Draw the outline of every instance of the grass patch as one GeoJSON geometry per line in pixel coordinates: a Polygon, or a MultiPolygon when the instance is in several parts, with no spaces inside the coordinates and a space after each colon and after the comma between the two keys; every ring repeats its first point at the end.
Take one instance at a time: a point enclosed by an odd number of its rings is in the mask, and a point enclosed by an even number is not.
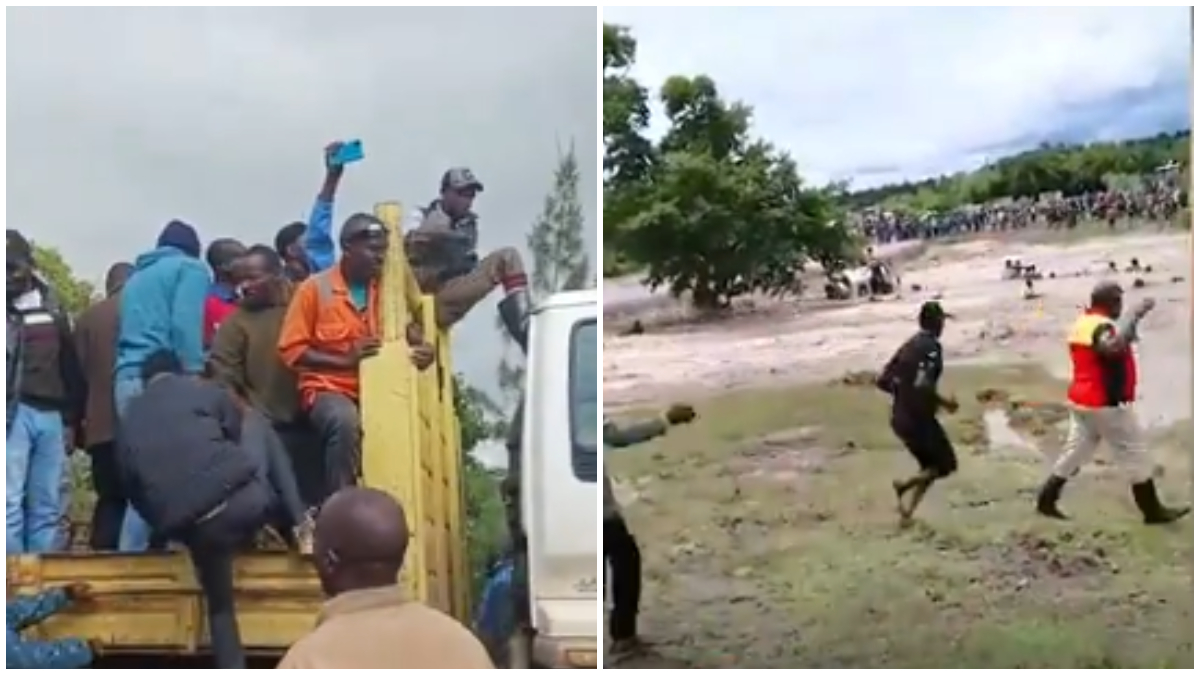
{"type": "MultiPolygon", "coordinates": [[[[626,515],[642,546],[645,567],[644,632],[661,643],[658,656],[626,667],[837,668],[1073,668],[1192,667],[1192,524],[1174,530],[1142,527],[1121,475],[1105,466],[1092,467],[1070,486],[1064,506],[1076,519],[1067,525],[1035,518],[1030,501],[1046,467],[1039,450],[1053,448],[1061,438],[1061,425],[1047,404],[1060,400],[1064,386],[1036,367],[951,368],[942,389],[957,395],[962,409],[944,420],[959,449],[961,473],[934,488],[914,529],[898,531],[889,480],[913,472],[913,464],[888,431],[886,399],[865,385],[865,375],[824,385],[734,393],[702,403],[697,422],[645,447],[612,453],[605,459],[627,502],[626,515]],[[984,420],[988,410],[1004,411],[1017,429],[1032,438],[1029,448],[993,447],[984,420]]],[[[1189,421],[1187,445],[1179,445],[1181,429],[1172,429],[1154,444],[1170,461],[1163,492],[1178,497],[1191,492],[1189,421]]]]}

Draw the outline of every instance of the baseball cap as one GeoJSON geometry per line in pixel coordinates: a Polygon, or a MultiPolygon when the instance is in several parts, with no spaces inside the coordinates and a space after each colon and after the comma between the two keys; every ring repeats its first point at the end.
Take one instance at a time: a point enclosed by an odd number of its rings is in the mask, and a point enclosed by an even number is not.
{"type": "Polygon", "coordinates": [[[447,170],[443,175],[441,182],[441,190],[453,189],[454,190],[472,188],[481,193],[485,190],[482,183],[469,168],[463,167],[456,167],[447,170]]]}
{"type": "Polygon", "coordinates": [[[918,318],[919,322],[941,319],[951,319],[955,318],[953,314],[946,312],[940,302],[934,301],[925,301],[920,308],[918,318]]]}
{"type": "Polygon", "coordinates": [[[339,237],[341,241],[348,241],[365,237],[376,236],[386,237],[387,233],[387,227],[380,219],[373,215],[365,213],[356,213],[348,218],[341,228],[339,237]]]}

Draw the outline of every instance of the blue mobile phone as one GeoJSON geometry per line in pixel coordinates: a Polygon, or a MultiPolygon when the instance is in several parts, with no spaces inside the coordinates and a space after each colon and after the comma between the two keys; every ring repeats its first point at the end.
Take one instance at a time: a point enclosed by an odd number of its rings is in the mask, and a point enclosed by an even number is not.
{"type": "Polygon", "coordinates": [[[360,161],[364,158],[363,146],[361,140],[353,139],[342,143],[335,153],[330,157],[330,164],[337,166],[342,166],[360,161]]]}

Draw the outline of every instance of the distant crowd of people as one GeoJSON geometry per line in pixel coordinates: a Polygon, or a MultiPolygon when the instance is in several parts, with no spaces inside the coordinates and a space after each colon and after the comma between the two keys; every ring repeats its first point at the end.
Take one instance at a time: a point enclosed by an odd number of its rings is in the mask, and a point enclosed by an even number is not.
{"type": "MultiPolygon", "coordinates": [[[[530,301],[522,259],[512,247],[477,255],[478,220],[471,207],[484,186],[468,168],[449,169],[442,177],[440,196],[424,209],[401,243],[392,241],[388,226],[371,213],[354,213],[333,236],[333,204],[345,167],[335,162],[337,143],[325,150],[326,177],[308,220],[280,228],[271,246],[216,238],[205,247],[196,228],[177,219],[165,225],[153,247],[131,263],[117,262],[107,272],[104,297],[76,318],[69,315],[52,283],[38,270],[31,241],[19,230],[6,231],[7,312],[6,543],[8,554],[57,552],[74,545],[62,524],[66,511],[67,454],[78,446],[89,454],[96,499],[87,545],[94,550],[144,551],[176,544],[188,549],[203,591],[217,668],[244,668],[245,658],[234,608],[233,557],[269,525],[299,554],[312,559],[330,600],[317,631],[293,648],[281,668],[491,668],[479,642],[455,621],[403,599],[395,584],[409,538],[401,506],[386,495],[357,487],[362,471],[362,432],[359,413],[359,364],[381,350],[379,284],[389,247],[403,245],[422,292],[435,297],[437,329],[450,328],[496,287],[504,289],[499,314],[516,342],[524,348],[530,301]]],[[[15,639],[21,628],[88,592],[79,588],[9,605],[8,663],[39,667],[80,667],[99,644],[46,645],[15,639]]],[[[437,359],[421,322],[406,325],[411,362],[421,370],[437,359]]]]}
{"type": "Polygon", "coordinates": [[[1024,199],[986,204],[972,204],[944,213],[913,214],[879,209],[862,211],[853,215],[852,224],[869,241],[879,244],[922,239],[937,239],[989,232],[1015,231],[1041,226],[1051,229],[1073,228],[1080,222],[1090,220],[1107,222],[1111,228],[1124,220],[1141,220],[1168,222],[1186,205],[1186,196],[1177,186],[1164,182],[1139,191],[1104,191],[1072,196],[1049,196],[1038,200],[1024,199]]]}

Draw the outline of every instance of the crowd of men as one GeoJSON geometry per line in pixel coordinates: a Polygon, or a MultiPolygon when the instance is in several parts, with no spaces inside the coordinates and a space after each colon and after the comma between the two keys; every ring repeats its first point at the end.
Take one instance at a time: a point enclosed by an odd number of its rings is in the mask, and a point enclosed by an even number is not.
{"type": "Polygon", "coordinates": [[[877,209],[868,210],[855,214],[853,224],[869,241],[879,244],[920,239],[937,239],[989,232],[1020,230],[1041,226],[1051,229],[1072,228],[1082,221],[1103,221],[1115,228],[1120,221],[1135,220],[1169,222],[1186,203],[1185,194],[1170,182],[1159,182],[1137,191],[1112,190],[1071,196],[1047,195],[1039,199],[1021,199],[982,204],[971,204],[943,213],[907,213],[877,209]]]}
{"type": "MultiPolygon", "coordinates": [[[[498,312],[515,341],[524,348],[530,301],[521,257],[510,247],[481,256],[477,253],[478,219],[471,207],[484,186],[468,168],[453,168],[443,175],[439,197],[420,213],[402,242],[393,242],[387,226],[372,214],[354,213],[333,237],[333,206],[345,167],[334,163],[338,145],[325,150],[326,175],[309,220],[280,228],[271,246],[217,238],[204,247],[196,228],[177,219],[165,225],[151,250],[108,269],[104,296],[74,321],[37,265],[29,238],[14,229],[6,231],[7,349],[6,545],[9,554],[57,552],[73,544],[62,530],[68,452],[78,446],[89,454],[96,497],[88,545],[95,550],[144,551],[178,543],[190,552],[205,597],[216,665],[221,668],[246,667],[233,604],[233,556],[268,525],[301,555],[312,556],[327,593],[338,596],[324,614],[346,614],[345,628],[336,631],[323,620],[319,635],[369,630],[372,616],[400,635],[447,624],[401,602],[394,586],[408,537],[402,511],[388,496],[355,487],[361,476],[362,433],[359,416],[359,364],[380,351],[379,281],[389,247],[402,244],[423,293],[435,297],[437,329],[449,328],[496,288],[504,289],[498,312]]],[[[419,631],[429,642],[426,657],[386,655],[393,642],[382,638],[374,652],[321,656],[306,646],[338,638],[311,638],[291,661],[300,667],[482,667],[476,640],[467,649],[457,631],[419,631]]],[[[425,370],[437,358],[421,324],[413,320],[405,331],[414,366],[425,370]]]]}

